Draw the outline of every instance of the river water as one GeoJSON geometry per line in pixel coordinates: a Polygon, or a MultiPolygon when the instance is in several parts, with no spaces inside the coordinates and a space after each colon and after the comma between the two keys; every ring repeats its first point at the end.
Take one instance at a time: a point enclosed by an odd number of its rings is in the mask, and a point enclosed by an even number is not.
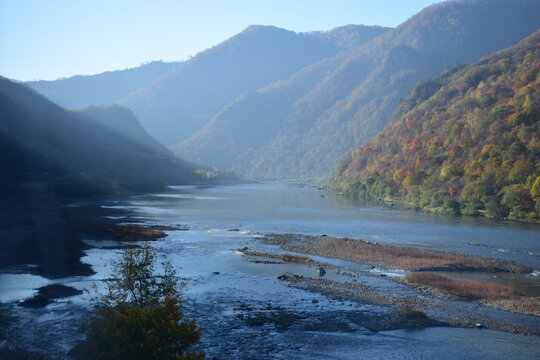
{"type": "MultiPolygon", "coordinates": [[[[401,330],[372,332],[351,321],[348,313],[383,313],[391,310],[383,307],[332,300],[321,295],[290,287],[275,278],[286,272],[315,277],[315,270],[294,264],[257,264],[246,261],[235,249],[246,247],[252,249],[279,252],[276,248],[260,244],[257,239],[263,233],[294,233],[354,237],[382,243],[406,245],[461,252],[513,260],[536,270],[540,269],[540,225],[429,215],[408,211],[352,206],[316,187],[300,184],[244,184],[212,187],[171,187],[167,192],[133,197],[127,200],[106,202],[105,207],[131,209],[130,221],[135,219],[148,224],[179,225],[190,227],[188,231],[169,231],[168,238],[152,243],[162,258],[169,260],[186,280],[184,299],[186,317],[196,319],[203,332],[200,348],[206,351],[208,358],[261,359],[401,359],[405,358],[424,359],[540,359],[540,337],[519,335],[483,329],[462,329],[439,327],[411,331],[401,330]],[[252,323],[245,322],[245,316],[262,315],[252,323]],[[272,318],[276,314],[287,314],[278,321],[272,318]]],[[[18,309],[21,337],[26,341],[34,342],[37,349],[61,353],[83,336],[75,332],[83,316],[78,314],[88,306],[89,293],[49,305],[44,309],[18,309]]],[[[80,289],[88,289],[109,276],[110,262],[118,255],[108,248],[89,249],[83,261],[91,264],[97,273],[90,277],[71,277],[58,281],[80,289]]],[[[22,274],[0,274],[0,302],[17,301],[32,294],[32,289],[49,283],[42,277],[22,274]]],[[[512,280],[533,294],[537,294],[540,283],[536,272],[512,280]]],[[[395,285],[381,284],[392,291],[407,292],[407,288],[395,285]]]]}

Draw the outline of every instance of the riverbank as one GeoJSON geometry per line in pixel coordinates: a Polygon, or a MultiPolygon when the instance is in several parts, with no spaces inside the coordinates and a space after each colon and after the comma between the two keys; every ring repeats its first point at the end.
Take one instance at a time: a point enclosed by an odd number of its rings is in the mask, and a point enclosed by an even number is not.
{"type": "Polygon", "coordinates": [[[515,333],[540,335],[540,298],[521,295],[509,286],[487,282],[456,280],[433,272],[443,271],[447,274],[452,272],[473,271],[481,273],[502,273],[524,274],[532,270],[513,262],[472,255],[376,244],[358,239],[339,238],[293,234],[266,234],[259,239],[262,244],[278,246],[284,253],[259,252],[245,248],[235,250],[245,256],[247,261],[267,264],[292,262],[313,268],[313,277],[302,276],[291,273],[278,276],[279,280],[290,286],[322,294],[335,299],[386,307],[394,309],[384,316],[386,320],[378,319],[381,325],[380,329],[372,325],[372,321],[366,319],[365,327],[378,331],[392,326],[403,329],[412,327],[445,326],[468,328],[484,328],[515,333]],[[355,270],[327,261],[317,261],[306,255],[351,262],[363,267],[355,270]],[[364,278],[377,278],[385,283],[386,290],[365,284],[364,278]],[[411,291],[388,291],[388,282],[407,287],[411,291]],[[326,279],[324,270],[333,269],[341,278],[326,279]],[[410,319],[396,314],[413,311],[423,316],[410,319]],[[388,276],[383,271],[398,272],[406,276],[388,276]]]}
{"type": "MultiPolygon", "coordinates": [[[[540,343],[540,337],[516,335],[540,327],[538,318],[490,308],[473,301],[459,301],[455,296],[421,285],[425,294],[397,281],[409,272],[357,262],[284,250],[277,245],[263,244],[261,234],[283,232],[299,234],[329,234],[337,237],[362,238],[372,243],[397,245],[411,244],[422,249],[450,250],[515,261],[525,267],[538,267],[537,227],[515,224],[495,224],[486,220],[427,216],[420,213],[348,206],[312,187],[297,188],[281,184],[253,184],[221,187],[173,187],[164,192],[92,204],[77,203],[69,204],[70,218],[76,220],[75,207],[90,207],[81,213],[94,212],[91,207],[100,205],[93,220],[112,220],[119,225],[136,226],[165,232],[168,236],[147,242],[158,252],[160,259],[169,260],[184,279],[184,307],[187,318],[196,319],[203,332],[200,347],[211,358],[262,359],[284,359],[289,358],[328,359],[389,358],[458,358],[465,352],[471,360],[501,356],[507,359],[534,358],[540,343]],[[452,321],[456,313],[469,323],[452,321]],[[347,294],[366,298],[346,300],[347,294]],[[322,278],[318,273],[319,266],[327,272],[322,278]],[[512,329],[514,323],[523,328],[512,329]],[[485,329],[478,330],[477,322],[485,329]]],[[[103,280],[110,278],[111,266],[123,241],[111,240],[106,228],[100,227],[108,241],[80,232],[76,233],[87,248],[81,262],[89,265],[96,273],[90,276],[73,276],[51,280],[39,276],[6,272],[2,276],[5,302],[2,306],[13,310],[14,322],[8,333],[31,351],[36,351],[54,358],[62,358],[84,335],[77,331],[80,323],[84,322],[94,283],[103,290],[103,280]],[[44,307],[37,308],[17,306],[23,299],[34,297],[35,289],[59,283],[85,292],[81,295],[56,299],[44,307]]],[[[470,271],[470,278],[484,277],[496,281],[527,276],[521,273],[470,271]]],[[[523,284],[538,293],[536,278],[530,277],[523,284]]],[[[467,277],[467,272],[459,272],[460,276],[467,277]]]]}
{"type": "Polygon", "coordinates": [[[94,269],[79,260],[84,256],[84,251],[92,247],[91,243],[106,240],[119,241],[139,241],[160,239],[166,236],[165,230],[173,230],[173,227],[147,227],[136,224],[138,219],[132,219],[127,211],[123,209],[108,208],[92,204],[66,204],[50,207],[34,204],[31,209],[6,210],[1,213],[0,244],[3,250],[0,256],[0,270],[12,269],[12,271],[44,276],[49,279],[61,278],[68,276],[88,276],[94,274],[94,269]],[[122,218],[122,222],[115,219],[122,218]]]}
{"type": "Polygon", "coordinates": [[[94,278],[98,284],[102,282],[100,266],[107,267],[110,259],[118,249],[146,242],[153,242],[165,239],[170,231],[187,231],[188,227],[176,224],[146,224],[128,209],[117,206],[117,201],[57,203],[50,207],[51,202],[34,203],[31,207],[19,204],[11,208],[3,207],[0,231],[0,244],[4,250],[0,255],[0,292],[12,292],[0,301],[0,358],[13,359],[55,359],[65,358],[73,343],[85,336],[78,329],[87,319],[92,310],[89,304],[92,288],[88,283],[94,278]],[[108,260],[100,264],[86,262],[88,253],[102,250],[108,260]],[[35,318],[37,322],[34,327],[24,324],[35,318]]]}

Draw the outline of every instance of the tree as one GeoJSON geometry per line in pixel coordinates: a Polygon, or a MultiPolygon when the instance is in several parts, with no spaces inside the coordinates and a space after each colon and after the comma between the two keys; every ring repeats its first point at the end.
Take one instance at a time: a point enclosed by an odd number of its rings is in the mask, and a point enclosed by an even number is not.
{"type": "Polygon", "coordinates": [[[140,247],[126,247],[122,253],[121,259],[114,263],[114,279],[107,281],[108,293],[95,299],[96,314],[88,324],[87,339],[75,349],[74,356],[83,359],[183,359],[204,359],[204,352],[187,352],[191,346],[199,341],[201,331],[196,326],[195,321],[183,320],[181,302],[182,295],[179,289],[176,274],[169,262],[163,263],[164,275],[154,276],[156,255],[149,245],[140,247]]]}

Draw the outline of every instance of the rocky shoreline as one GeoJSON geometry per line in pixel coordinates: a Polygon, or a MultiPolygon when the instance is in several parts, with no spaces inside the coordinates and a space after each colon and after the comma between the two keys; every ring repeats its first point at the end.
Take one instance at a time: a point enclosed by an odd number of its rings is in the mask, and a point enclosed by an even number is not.
{"type": "MultiPolygon", "coordinates": [[[[388,276],[382,273],[369,271],[375,266],[392,269],[392,258],[386,262],[378,261],[364,261],[354,256],[355,252],[349,252],[347,256],[337,256],[335,252],[330,254],[325,244],[334,239],[326,236],[310,236],[294,234],[267,234],[259,239],[262,244],[279,246],[280,251],[289,251],[294,253],[277,253],[257,251],[246,248],[233,250],[242,254],[247,261],[264,264],[280,264],[291,262],[312,268],[313,277],[288,273],[278,276],[278,280],[290,286],[321,294],[335,300],[380,306],[390,309],[386,314],[363,314],[360,326],[373,331],[381,331],[389,329],[403,329],[433,326],[446,326],[466,328],[484,328],[514,333],[540,335],[540,318],[537,313],[524,310],[514,304],[519,303],[538,307],[540,302],[539,298],[489,299],[466,299],[434,287],[410,282],[399,276],[388,276]],[[353,270],[328,262],[315,261],[305,254],[326,257],[333,259],[352,261],[360,265],[368,265],[366,270],[353,270]],[[358,280],[374,278],[394,286],[406,287],[407,291],[400,291],[396,294],[379,289],[375,286],[367,285],[371,282],[358,280]],[[339,280],[327,278],[320,274],[319,268],[333,269],[341,278],[339,280]],[[401,315],[406,313],[418,314],[411,318],[401,315]]],[[[470,271],[523,273],[530,270],[513,262],[470,255],[457,254],[459,258],[477,266],[441,266],[443,271],[470,271]]],[[[456,254],[414,249],[422,257],[441,254],[441,259],[445,259],[448,254],[454,260],[456,254]]],[[[384,246],[354,239],[360,249],[364,250],[366,245],[380,247],[384,246]]],[[[433,267],[411,267],[415,271],[434,271],[433,267]]],[[[403,256],[411,256],[407,251],[403,256]]]]}

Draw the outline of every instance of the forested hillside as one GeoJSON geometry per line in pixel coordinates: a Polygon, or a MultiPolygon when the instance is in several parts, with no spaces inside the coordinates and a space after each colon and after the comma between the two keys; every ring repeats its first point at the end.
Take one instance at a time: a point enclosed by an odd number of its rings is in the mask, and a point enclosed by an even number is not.
{"type": "Polygon", "coordinates": [[[225,106],[244,93],[256,90],[278,80],[286,79],[303,67],[324,58],[333,56],[350,46],[369,40],[387,30],[386,28],[353,26],[337,29],[329,34],[309,33],[297,33],[272,26],[250,26],[245,30],[222,43],[200,53],[182,64],[172,72],[153,83],[129,95],[118,103],[133,110],[148,132],[167,145],[177,144],[190,136],[202,127],[218,112],[225,106]]]}
{"type": "Polygon", "coordinates": [[[145,133],[129,110],[114,107],[89,109],[79,112],[69,112],[29,88],[0,77],[0,145],[3,155],[0,160],[0,169],[3,173],[1,190],[3,195],[16,197],[20,194],[40,193],[62,197],[82,197],[130,191],[149,191],[161,188],[167,184],[179,184],[200,180],[193,166],[179,159],[145,133]]]}
{"type": "Polygon", "coordinates": [[[378,135],[341,161],[331,185],[346,195],[362,199],[374,198],[400,202],[431,211],[472,215],[483,214],[493,217],[540,220],[540,30],[515,46],[487,56],[472,65],[450,69],[440,76],[420,82],[398,108],[391,123],[378,135]]]}
{"type": "Polygon", "coordinates": [[[64,79],[49,81],[42,80],[38,81],[32,81],[25,83],[60,106],[70,109],[80,108],[92,105],[99,105],[111,103],[120,99],[132,92],[150,83],[169,72],[180,64],[179,62],[169,62],[155,61],[133,68],[129,69],[105,72],[97,75],[79,75],[64,79]]]}
{"type": "Polygon", "coordinates": [[[305,67],[289,78],[243,95],[227,105],[193,136],[173,149],[190,160],[221,168],[231,169],[256,178],[324,178],[331,175],[335,165],[342,156],[382,130],[399,104],[400,99],[406,97],[418,81],[437,74],[451,64],[473,62],[490,52],[510,46],[537,30],[540,25],[540,2],[529,0],[464,0],[446,2],[428,7],[398,27],[357,48],[349,50],[305,67]]]}

